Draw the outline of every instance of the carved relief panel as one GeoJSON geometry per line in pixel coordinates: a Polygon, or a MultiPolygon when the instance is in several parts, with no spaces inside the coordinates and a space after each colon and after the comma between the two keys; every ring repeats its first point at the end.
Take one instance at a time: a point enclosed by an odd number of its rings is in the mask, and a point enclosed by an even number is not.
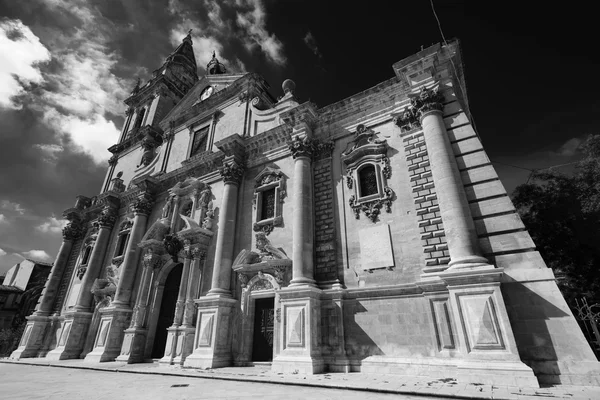
{"type": "Polygon", "coordinates": [[[342,161],[346,169],[345,181],[348,189],[351,193],[348,202],[356,218],[360,219],[361,210],[373,223],[377,221],[382,208],[390,214],[394,192],[388,185],[387,180],[391,178],[391,171],[390,162],[387,156],[388,146],[386,141],[377,139],[375,132],[361,124],[357,128],[354,139],[342,154],[342,161]]]}

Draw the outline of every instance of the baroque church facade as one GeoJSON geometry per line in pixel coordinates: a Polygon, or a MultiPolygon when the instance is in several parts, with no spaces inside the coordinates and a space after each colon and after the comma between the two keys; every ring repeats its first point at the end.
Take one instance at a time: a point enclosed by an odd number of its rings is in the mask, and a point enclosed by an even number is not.
{"type": "Polygon", "coordinates": [[[131,363],[150,361],[196,368],[214,368],[270,362],[272,370],[283,373],[360,372],[455,378],[459,381],[535,386],[539,383],[599,384],[600,366],[512,204],[471,125],[459,41],[432,46],[394,64],[392,78],[322,109],[310,102],[298,103],[291,80],[282,83],[283,95],[275,99],[261,75],[229,73],[213,54],[204,77],[199,77],[189,34],[145,84],[138,83],[126,102],[127,115],[118,144],[112,145],[107,176],[97,197],[78,196],[74,206],[65,211],[64,238],[44,291],[12,358],[44,357],[50,360],[83,359],[87,362],[124,361],[131,363]]]}

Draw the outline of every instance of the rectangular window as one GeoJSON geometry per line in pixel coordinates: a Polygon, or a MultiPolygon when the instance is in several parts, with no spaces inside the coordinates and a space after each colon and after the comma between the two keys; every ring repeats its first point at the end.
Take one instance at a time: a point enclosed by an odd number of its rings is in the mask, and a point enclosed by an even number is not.
{"type": "Polygon", "coordinates": [[[207,140],[208,138],[208,134],[210,126],[207,126],[195,132],[192,144],[191,152],[190,153],[190,157],[203,152],[206,151],[207,140]]]}
{"type": "Polygon", "coordinates": [[[262,192],[262,194],[260,220],[263,220],[273,218],[275,214],[275,188],[271,188],[262,192]]]}
{"type": "Polygon", "coordinates": [[[122,234],[118,236],[118,239],[115,253],[115,257],[121,256],[123,255],[129,238],[129,234],[122,234]]]}

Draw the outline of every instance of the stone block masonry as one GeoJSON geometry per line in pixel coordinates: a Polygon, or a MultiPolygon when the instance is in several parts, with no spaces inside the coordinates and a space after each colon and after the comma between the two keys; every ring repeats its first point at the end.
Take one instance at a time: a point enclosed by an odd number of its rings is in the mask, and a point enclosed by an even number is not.
{"type": "Polygon", "coordinates": [[[72,276],[74,271],[76,262],[79,256],[83,242],[83,237],[74,243],[69,258],[68,263],[65,269],[59,289],[54,303],[53,310],[54,313],[60,313],[66,299],[67,290],[71,281],[72,276]]]}
{"type": "Polygon", "coordinates": [[[331,158],[325,156],[314,161],[313,170],[314,176],[313,180],[314,188],[315,236],[315,278],[317,282],[330,281],[334,280],[338,278],[336,257],[336,245],[334,231],[333,188],[331,172],[331,158]]]}
{"type": "Polygon", "coordinates": [[[418,131],[408,132],[403,138],[404,146],[412,190],[413,194],[424,253],[426,254],[426,267],[432,267],[440,265],[447,265],[450,259],[436,192],[423,133],[418,131]]]}

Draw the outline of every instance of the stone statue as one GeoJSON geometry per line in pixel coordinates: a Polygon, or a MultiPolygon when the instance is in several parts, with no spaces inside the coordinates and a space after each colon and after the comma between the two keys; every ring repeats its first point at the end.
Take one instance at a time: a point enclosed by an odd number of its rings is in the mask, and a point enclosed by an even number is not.
{"type": "Polygon", "coordinates": [[[208,208],[206,212],[206,215],[203,221],[202,228],[210,230],[213,226],[214,213],[213,204],[211,200],[208,204],[208,208]]]}
{"type": "Polygon", "coordinates": [[[171,212],[171,211],[173,204],[174,195],[171,194],[167,199],[163,208],[162,214],[162,218],[168,218],[171,212]]]}
{"type": "Polygon", "coordinates": [[[102,279],[96,279],[92,287],[91,292],[93,293],[97,308],[102,308],[110,305],[116,292],[118,284],[118,269],[113,265],[109,265],[106,270],[106,278],[102,279]]]}
{"type": "Polygon", "coordinates": [[[212,194],[211,189],[207,186],[200,194],[199,202],[200,206],[201,207],[205,207],[209,206],[211,208],[209,205],[210,199],[212,194]]]}
{"type": "Polygon", "coordinates": [[[276,259],[289,259],[289,258],[282,249],[272,246],[270,242],[267,238],[265,232],[260,232],[256,234],[256,247],[260,252],[260,256],[261,260],[276,259]]]}

